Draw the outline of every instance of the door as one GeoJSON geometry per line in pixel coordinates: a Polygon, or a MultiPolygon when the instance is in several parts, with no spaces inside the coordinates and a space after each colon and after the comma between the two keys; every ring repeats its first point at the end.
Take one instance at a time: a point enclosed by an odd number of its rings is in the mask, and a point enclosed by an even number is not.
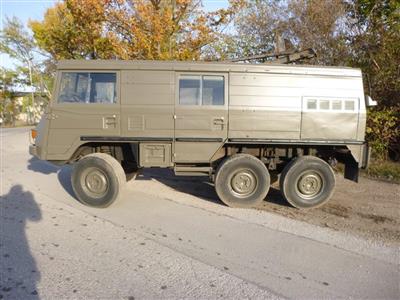
{"type": "Polygon", "coordinates": [[[176,92],[175,113],[174,117],[175,121],[175,135],[174,154],[175,162],[182,163],[209,162],[212,157],[215,153],[223,144],[227,138],[228,124],[228,77],[226,73],[189,73],[176,73],[176,92]]]}
{"type": "Polygon", "coordinates": [[[68,156],[73,149],[72,146],[81,142],[81,140],[98,140],[103,138],[120,136],[120,115],[119,92],[119,72],[115,71],[69,71],[63,71],[59,74],[56,93],[51,106],[51,113],[47,116],[50,120],[50,127],[48,141],[48,155],[54,159],[63,159],[63,155],[68,156]]]}

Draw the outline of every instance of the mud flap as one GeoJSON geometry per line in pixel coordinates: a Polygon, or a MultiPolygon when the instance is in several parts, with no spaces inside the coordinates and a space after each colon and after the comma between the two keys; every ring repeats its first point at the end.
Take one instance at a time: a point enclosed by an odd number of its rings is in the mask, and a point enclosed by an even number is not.
{"type": "Polygon", "coordinates": [[[357,162],[353,159],[348,159],[345,163],[345,165],[344,178],[355,182],[358,183],[359,173],[359,167],[357,162]]]}

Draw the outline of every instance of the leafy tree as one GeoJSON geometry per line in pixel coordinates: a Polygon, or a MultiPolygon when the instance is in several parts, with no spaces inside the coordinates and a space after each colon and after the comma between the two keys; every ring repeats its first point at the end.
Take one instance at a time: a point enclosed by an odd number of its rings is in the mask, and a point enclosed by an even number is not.
{"type": "MultiPolygon", "coordinates": [[[[32,91],[31,95],[25,98],[26,108],[29,118],[29,123],[36,121],[41,114],[43,107],[51,97],[51,93],[53,86],[54,64],[51,60],[48,54],[40,50],[31,34],[16,17],[5,20],[4,27],[0,34],[0,51],[7,54],[18,62],[14,71],[8,70],[2,70],[5,77],[4,82],[13,81],[12,88],[19,88],[19,92],[24,91],[29,85],[32,91]]],[[[17,91],[11,90],[5,90],[7,97],[3,97],[2,103],[3,112],[8,110],[8,116],[17,115],[15,102],[17,91]]],[[[13,123],[15,119],[13,116],[13,123]]]]}
{"type": "Polygon", "coordinates": [[[45,52],[39,50],[37,46],[36,42],[29,32],[25,29],[21,21],[14,17],[11,19],[6,19],[3,30],[0,33],[0,51],[7,54],[12,58],[16,59],[20,63],[20,67],[16,69],[27,78],[26,85],[30,85],[36,90],[41,91],[47,98],[51,98],[52,80],[52,75],[46,67],[46,63],[44,62],[48,57],[45,52]]]}
{"type": "Polygon", "coordinates": [[[51,54],[55,59],[70,58],[84,58],[153,59],[199,59],[202,48],[208,45],[217,39],[219,30],[230,21],[232,16],[241,4],[242,0],[231,0],[231,6],[227,9],[222,9],[208,14],[201,10],[201,1],[189,0],[71,0],[66,0],[47,10],[43,22],[31,21],[30,26],[40,47],[51,54]]]}
{"type": "Polygon", "coordinates": [[[15,122],[17,117],[20,112],[17,101],[18,94],[16,88],[26,83],[18,76],[18,72],[3,68],[0,71],[0,116],[5,123],[10,123],[15,127],[15,122]]]}
{"type": "Polygon", "coordinates": [[[112,58],[113,54],[113,46],[111,42],[103,32],[105,13],[104,6],[107,1],[93,1],[89,0],[83,1],[68,1],[56,3],[54,7],[48,9],[45,14],[43,22],[37,21],[30,21],[29,25],[34,34],[34,37],[39,47],[50,54],[54,60],[65,59],[92,58],[90,59],[107,58],[112,58]]]}
{"type": "Polygon", "coordinates": [[[320,1],[312,0],[291,0],[293,1],[260,0],[254,1],[248,0],[245,8],[240,12],[235,20],[235,27],[237,32],[236,37],[237,44],[235,56],[245,56],[277,51],[276,44],[278,37],[284,39],[286,51],[298,49],[313,48],[319,56],[308,63],[330,65],[344,64],[338,58],[343,57],[344,45],[344,27],[340,19],[345,15],[345,6],[341,0],[324,0],[320,1]]]}
{"type": "Polygon", "coordinates": [[[372,95],[379,103],[381,107],[386,106],[400,106],[400,2],[393,0],[359,0],[348,3],[348,17],[355,21],[351,25],[348,37],[352,51],[352,55],[349,63],[353,66],[362,68],[363,72],[368,75],[367,81],[371,89],[372,95]]]}

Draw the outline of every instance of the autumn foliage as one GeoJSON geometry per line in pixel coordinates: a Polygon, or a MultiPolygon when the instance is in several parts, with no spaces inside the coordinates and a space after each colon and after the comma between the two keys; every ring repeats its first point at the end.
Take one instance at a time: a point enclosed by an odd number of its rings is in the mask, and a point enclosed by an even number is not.
{"type": "Polygon", "coordinates": [[[229,8],[207,13],[201,9],[201,1],[185,0],[65,0],[47,11],[42,22],[34,21],[30,22],[30,26],[40,47],[52,54],[55,59],[87,58],[96,59],[100,58],[107,59],[113,58],[122,59],[158,59],[162,60],[173,59],[182,60],[199,59],[202,48],[210,44],[218,38],[218,33],[230,20],[241,5],[241,1],[231,1],[229,8]]]}

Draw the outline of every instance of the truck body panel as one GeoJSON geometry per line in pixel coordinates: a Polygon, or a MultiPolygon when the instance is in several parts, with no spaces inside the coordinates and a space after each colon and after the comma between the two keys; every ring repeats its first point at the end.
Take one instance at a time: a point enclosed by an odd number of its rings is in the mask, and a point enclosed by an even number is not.
{"type": "Polygon", "coordinates": [[[70,161],[80,146],[90,143],[150,143],[141,147],[139,153],[145,155],[137,160],[143,166],[160,166],[169,167],[179,164],[211,163],[224,155],[222,150],[227,145],[283,145],[287,147],[329,145],[347,147],[358,164],[362,166],[366,114],[361,71],[357,69],[328,67],[273,65],[256,65],[224,63],[137,61],[73,61],[59,61],[55,90],[49,111],[45,114],[41,140],[36,141],[36,147],[40,147],[40,158],[53,161],[70,161]]]}

